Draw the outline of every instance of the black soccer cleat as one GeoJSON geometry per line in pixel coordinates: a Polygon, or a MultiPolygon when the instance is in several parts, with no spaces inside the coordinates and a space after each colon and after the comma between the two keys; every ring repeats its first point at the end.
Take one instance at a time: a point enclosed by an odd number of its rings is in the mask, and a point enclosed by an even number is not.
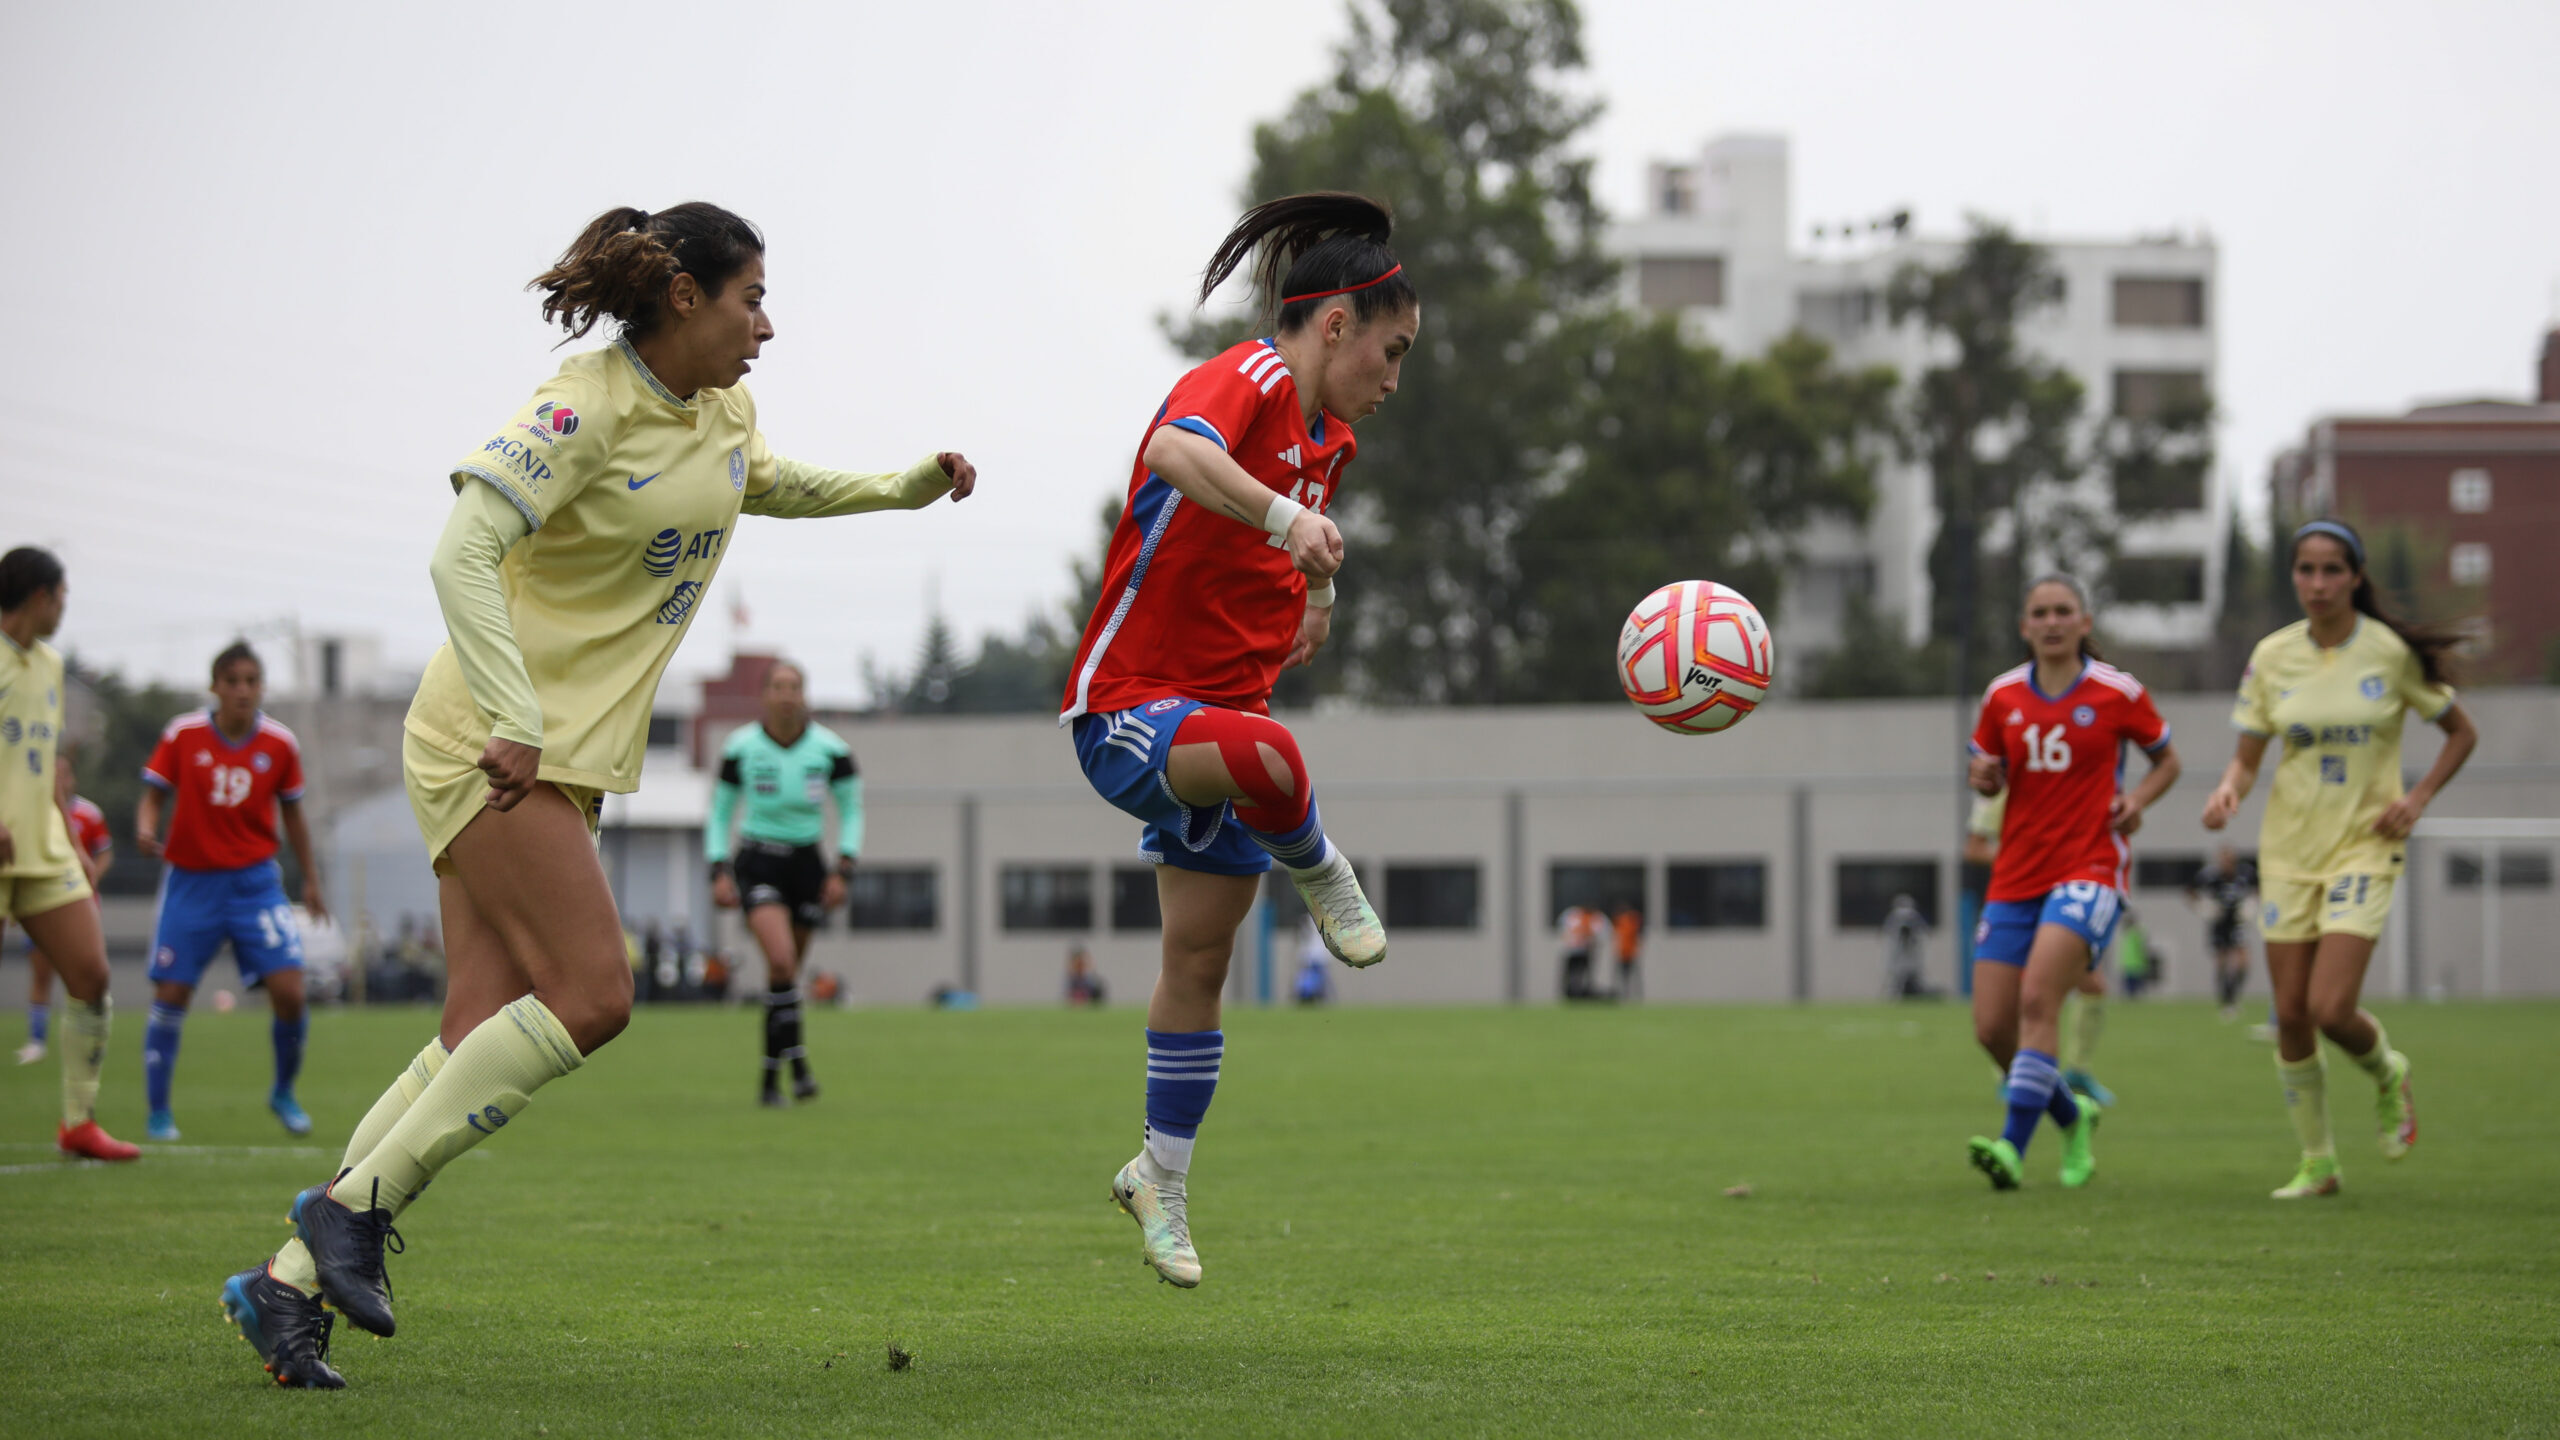
{"type": "Polygon", "coordinates": [[[344,1377],[326,1362],[335,1319],[317,1299],[273,1277],[264,1262],[229,1278],[222,1290],[222,1311],[251,1345],[276,1383],[289,1388],[339,1389],[345,1386],[344,1377]]]}
{"type": "Polygon", "coordinates": [[[791,1093],[796,1101],[804,1102],[816,1099],[820,1093],[820,1088],[814,1077],[804,1073],[797,1077],[793,1083],[791,1093]]]}
{"type": "Polygon", "coordinates": [[[295,1198],[290,1214],[298,1235],[313,1257],[323,1297],[359,1328],[385,1338],[393,1335],[395,1326],[384,1252],[402,1253],[404,1246],[387,1210],[371,1207],[357,1212],[330,1197],[327,1184],[306,1189],[295,1198]]]}

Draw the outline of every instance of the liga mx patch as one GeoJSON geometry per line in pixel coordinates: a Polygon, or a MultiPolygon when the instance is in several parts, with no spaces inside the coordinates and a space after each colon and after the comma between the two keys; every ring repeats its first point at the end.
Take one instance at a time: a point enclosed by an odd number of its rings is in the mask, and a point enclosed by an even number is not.
{"type": "Polygon", "coordinates": [[[552,433],[563,438],[573,435],[579,426],[580,419],[571,407],[553,402],[546,402],[535,409],[536,418],[552,433]]]}

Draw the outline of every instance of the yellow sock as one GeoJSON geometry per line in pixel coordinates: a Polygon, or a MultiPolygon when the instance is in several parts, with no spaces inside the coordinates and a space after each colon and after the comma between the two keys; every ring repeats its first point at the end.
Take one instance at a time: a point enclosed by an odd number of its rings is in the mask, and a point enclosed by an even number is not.
{"type": "Polygon", "coordinates": [[[60,1035],[63,1125],[75,1127],[92,1119],[109,1036],[112,1006],[110,998],[103,993],[94,1005],[65,994],[60,1035]]]}
{"type": "MultiPolygon", "coordinates": [[[[342,1159],[342,1171],[365,1157],[419,1098],[449,1057],[440,1039],[431,1039],[359,1122],[342,1159]]],[[[289,1238],[270,1263],[270,1274],[313,1295],[318,1291],[316,1266],[305,1245],[297,1237],[289,1238]]]]}
{"type": "Polygon", "coordinates": [[[2074,1069],[2088,1069],[2102,1030],[2105,1014],[2106,996],[2075,992],[2072,998],[2075,1007],[2070,1028],[2066,1067],[2074,1069]]]}
{"type": "Polygon", "coordinates": [[[2334,1157],[2334,1152],[2325,1100],[2325,1063],[2316,1049],[2312,1056],[2300,1062],[2288,1062],[2278,1055],[2277,1066],[2283,1082],[2288,1113],[2300,1140],[2304,1154],[2309,1157],[2334,1157]]]}
{"type": "Polygon", "coordinates": [[[2378,1018],[2366,1013],[2365,1017],[2373,1026],[2375,1033],[2375,1043],[2369,1051],[2363,1054],[2354,1054],[2349,1057],[2378,1084],[2388,1083],[2390,1076],[2390,1061],[2392,1053],[2387,1034],[2378,1018]]]}
{"type": "Polygon", "coordinates": [[[509,1004],[466,1036],[423,1091],[380,1140],[333,1185],[332,1196],[352,1207],[374,1206],[398,1212],[445,1165],[521,1113],[534,1090],[578,1067],[584,1060],[558,1018],[534,996],[525,996],[509,1004]]]}

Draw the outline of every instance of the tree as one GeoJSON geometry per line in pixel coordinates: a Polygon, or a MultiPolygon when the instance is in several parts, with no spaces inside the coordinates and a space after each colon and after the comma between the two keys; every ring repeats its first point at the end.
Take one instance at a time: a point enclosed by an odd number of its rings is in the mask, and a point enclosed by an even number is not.
{"type": "Polygon", "coordinates": [[[117,846],[116,863],[105,878],[109,889],[119,894],[149,894],[157,878],[157,865],[134,848],[132,826],[143,783],[139,776],[163,729],[175,715],[204,707],[205,695],[158,685],[135,687],[116,671],[92,672],[70,657],[65,668],[85,685],[98,710],[95,739],[80,747],[76,760],[78,792],[100,805],[117,846]]]}
{"type": "Polygon", "coordinates": [[[2099,571],[2112,548],[2106,526],[2067,489],[2087,468],[2076,437],[2084,389],[2068,371],[2021,348],[2017,328],[2031,314],[2062,299],[2062,279],[2044,252],[1996,223],[1978,217],[1958,258],[1943,270],[1906,264],[1887,288],[1888,311],[1897,323],[1914,318],[1956,344],[1954,361],[1923,372],[1912,397],[1910,421],[1915,452],[1928,468],[1941,525],[1927,560],[1932,587],[1931,633],[1953,647],[1953,688],[1971,695],[1988,676],[1987,658],[2010,648],[2010,605],[1982,603],[1985,596],[2014,597],[2030,560],[2082,573],[2099,571]]]}

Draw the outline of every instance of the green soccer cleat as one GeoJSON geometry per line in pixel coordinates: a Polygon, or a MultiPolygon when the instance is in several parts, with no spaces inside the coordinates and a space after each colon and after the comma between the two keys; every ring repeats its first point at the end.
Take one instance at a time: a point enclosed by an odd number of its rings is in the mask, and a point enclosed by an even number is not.
{"type": "Polygon", "coordinates": [[[2305,1156],[2296,1175],[2288,1184],[2271,1192],[2271,1198],[2286,1200],[2332,1196],[2339,1193],[2341,1186],[2339,1165],[2333,1156],[2305,1156]]]}
{"type": "Polygon", "coordinates": [[[1352,968],[1366,968],[1384,959],[1388,942],[1382,923],[1364,893],[1352,865],[1339,850],[1330,848],[1325,862],[1311,869],[1287,871],[1330,954],[1352,968]]]}
{"type": "Polygon", "coordinates": [[[1199,1285],[1202,1272],[1198,1255],[1188,1234],[1184,1178],[1158,1167],[1144,1151],[1121,1170],[1112,1185],[1113,1198],[1123,1212],[1133,1217],[1141,1227],[1144,1262],[1154,1268],[1163,1280],[1186,1289],[1199,1285]]]}
{"type": "Polygon", "coordinates": [[[2016,1149],[2004,1138],[1988,1138],[1976,1136],[1968,1142],[1971,1163],[1989,1177],[1996,1190],[2015,1190],[2022,1184],[2022,1161],[2016,1149]]]}
{"type": "Polygon", "coordinates": [[[2104,1112],[2103,1106],[2094,1098],[2084,1094],[2078,1099],[2079,1119],[2075,1124],[2062,1129],[2061,1144],[2060,1184],[2066,1188],[2078,1188],[2086,1185],[2095,1173],[2096,1165],[2092,1144],[2095,1131],[2104,1112]]]}
{"type": "Polygon", "coordinates": [[[2088,1070],[2075,1068],[2064,1072],[2062,1078],[2065,1085],[2077,1096],[2095,1101],[2103,1109],[2113,1109],[2117,1102],[2114,1093],[2100,1082],[2088,1070]]]}
{"type": "Polygon", "coordinates": [[[2405,1055],[2395,1050],[2390,1054],[2390,1077],[2379,1089],[2377,1099],[2378,1137],[2381,1153],[2388,1159],[2396,1160],[2405,1156],[2418,1139],[2418,1124],[2410,1082],[2411,1063],[2405,1055]]]}

